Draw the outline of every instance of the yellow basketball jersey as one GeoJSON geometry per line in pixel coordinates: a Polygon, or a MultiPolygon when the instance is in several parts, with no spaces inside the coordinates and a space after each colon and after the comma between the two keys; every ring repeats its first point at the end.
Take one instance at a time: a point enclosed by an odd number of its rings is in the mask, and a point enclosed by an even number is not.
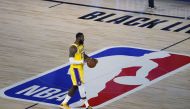
{"type": "MultiPolygon", "coordinates": [[[[77,51],[74,56],[74,58],[76,61],[80,61],[84,60],[84,46],[83,45],[71,44],[75,46],[76,46],[77,50],[77,51]]],[[[83,64],[71,64],[71,67],[74,68],[83,68],[83,64]]]]}

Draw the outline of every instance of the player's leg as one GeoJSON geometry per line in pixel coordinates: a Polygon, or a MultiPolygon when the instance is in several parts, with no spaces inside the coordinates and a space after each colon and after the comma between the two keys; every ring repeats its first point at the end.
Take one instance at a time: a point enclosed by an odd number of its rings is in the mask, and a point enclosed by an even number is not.
{"type": "Polygon", "coordinates": [[[68,107],[68,102],[72,96],[73,96],[76,91],[77,89],[78,91],[78,86],[74,86],[74,84],[69,90],[69,91],[64,100],[61,104],[60,107],[64,109],[70,109],[69,105],[68,107]]]}
{"type": "Polygon", "coordinates": [[[92,109],[92,108],[89,104],[87,99],[85,90],[84,85],[85,84],[82,84],[79,86],[78,87],[81,98],[83,101],[86,107],[86,109],[92,109]]]}
{"type": "Polygon", "coordinates": [[[83,101],[87,109],[91,109],[93,108],[89,105],[86,95],[86,93],[84,85],[85,81],[84,83],[84,70],[82,69],[79,70],[80,77],[82,84],[78,86],[79,91],[81,98],[83,101]]]}
{"type": "Polygon", "coordinates": [[[65,98],[63,102],[61,103],[60,108],[66,109],[70,109],[69,105],[68,107],[68,102],[74,94],[77,89],[78,89],[76,76],[75,75],[75,70],[71,68],[69,69],[71,76],[71,78],[73,85],[69,90],[69,91],[65,98]]]}

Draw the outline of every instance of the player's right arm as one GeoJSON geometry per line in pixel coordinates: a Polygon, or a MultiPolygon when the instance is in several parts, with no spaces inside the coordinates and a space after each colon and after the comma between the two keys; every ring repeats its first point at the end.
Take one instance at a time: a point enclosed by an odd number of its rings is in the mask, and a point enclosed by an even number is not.
{"type": "Polygon", "coordinates": [[[84,62],[82,61],[78,61],[74,59],[75,53],[76,55],[77,50],[76,46],[74,46],[72,45],[69,49],[69,60],[70,64],[82,64],[84,62]]]}

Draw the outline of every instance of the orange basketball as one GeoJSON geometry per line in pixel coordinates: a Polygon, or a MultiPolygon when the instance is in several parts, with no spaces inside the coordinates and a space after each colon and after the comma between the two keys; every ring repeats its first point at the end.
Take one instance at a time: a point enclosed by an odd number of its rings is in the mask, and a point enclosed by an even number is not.
{"type": "Polygon", "coordinates": [[[92,58],[87,61],[87,66],[90,68],[94,68],[96,65],[98,61],[99,60],[95,59],[92,58]]]}

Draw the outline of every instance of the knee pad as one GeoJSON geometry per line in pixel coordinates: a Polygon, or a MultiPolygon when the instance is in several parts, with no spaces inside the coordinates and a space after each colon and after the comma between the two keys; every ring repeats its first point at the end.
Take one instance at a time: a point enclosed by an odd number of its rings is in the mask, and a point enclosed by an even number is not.
{"type": "Polygon", "coordinates": [[[86,98],[86,94],[85,89],[83,84],[79,86],[78,85],[79,92],[82,99],[84,98],[85,99],[86,98]]]}

